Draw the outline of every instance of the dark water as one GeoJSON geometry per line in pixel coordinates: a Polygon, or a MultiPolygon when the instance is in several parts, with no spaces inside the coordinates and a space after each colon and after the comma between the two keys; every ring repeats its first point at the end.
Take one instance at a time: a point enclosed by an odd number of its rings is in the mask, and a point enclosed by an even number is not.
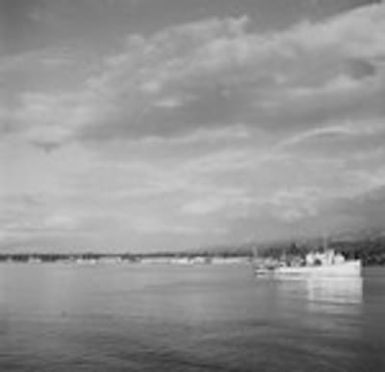
{"type": "Polygon", "coordinates": [[[73,266],[62,264],[28,265],[1,264],[0,269],[0,371],[313,371],[385,371],[385,270],[381,268],[366,270],[363,279],[337,280],[295,280],[277,281],[254,278],[248,266],[197,266],[193,267],[122,265],[73,266]]]}

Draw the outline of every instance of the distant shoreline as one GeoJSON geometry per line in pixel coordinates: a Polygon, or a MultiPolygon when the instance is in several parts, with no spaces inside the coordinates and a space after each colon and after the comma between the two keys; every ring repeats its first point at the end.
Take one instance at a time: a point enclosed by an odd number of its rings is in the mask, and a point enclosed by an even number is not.
{"type": "MultiPolygon", "coordinates": [[[[288,258],[303,257],[310,251],[322,251],[323,247],[319,241],[307,242],[287,242],[281,242],[260,244],[250,243],[241,245],[223,246],[202,248],[188,251],[159,251],[142,253],[134,252],[116,252],[112,253],[87,251],[77,252],[49,253],[29,252],[27,247],[23,253],[21,246],[17,252],[8,252],[0,253],[0,262],[33,263],[65,262],[72,263],[148,263],[193,264],[249,263],[257,257],[262,259],[271,258],[278,259],[284,257],[288,258]]],[[[361,259],[363,266],[385,266],[385,237],[370,238],[351,241],[328,241],[328,247],[341,254],[347,259],[361,259]]]]}
{"type": "Polygon", "coordinates": [[[251,256],[227,256],[225,257],[217,255],[213,256],[191,255],[162,255],[156,254],[138,255],[116,254],[29,254],[2,254],[0,257],[0,263],[19,263],[23,264],[46,263],[93,264],[105,263],[110,264],[121,264],[125,263],[134,264],[165,264],[186,265],[199,264],[203,265],[214,264],[243,264],[250,263],[251,256]]]}

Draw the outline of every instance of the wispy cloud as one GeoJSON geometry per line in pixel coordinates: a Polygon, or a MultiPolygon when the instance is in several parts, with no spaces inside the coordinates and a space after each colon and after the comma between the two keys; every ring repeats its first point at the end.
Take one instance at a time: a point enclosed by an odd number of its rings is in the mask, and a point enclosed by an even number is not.
{"type": "Polygon", "coordinates": [[[384,93],[383,61],[385,52],[382,40],[385,28],[383,3],[357,9],[320,23],[304,23],[284,31],[259,34],[247,29],[248,18],[211,19],[168,28],[148,37],[131,35],[120,53],[106,57],[98,72],[88,79],[82,91],[68,96],[36,96],[32,93],[22,99],[16,110],[23,125],[28,129],[31,120],[43,129],[33,129],[41,136],[43,132],[58,141],[64,141],[69,137],[81,140],[105,140],[111,138],[153,136],[168,136],[205,127],[229,126],[242,122],[265,128],[273,127],[277,130],[285,130],[287,126],[307,126],[318,125],[326,120],[351,117],[357,114],[357,104],[361,118],[384,113],[379,97],[384,93]],[[54,128],[52,122],[59,122],[60,130],[54,128]]]}
{"type": "MultiPolygon", "coordinates": [[[[383,145],[385,135],[383,98],[385,94],[385,5],[381,3],[359,7],[321,20],[308,20],[295,23],[288,28],[259,28],[251,10],[244,16],[194,17],[177,25],[171,22],[164,26],[126,35],[120,43],[93,51],[81,50],[74,43],[65,47],[54,45],[0,57],[0,77],[5,83],[0,104],[0,144],[1,166],[5,169],[7,182],[0,184],[0,195],[6,195],[5,213],[0,222],[2,237],[19,234],[80,236],[99,232],[105,241],[123,237],[137,244],[145,236],[170,236],[197,242],[209,236],[242,238],[253,233],[257,225],[268,234],[274,234],[277,229],[284,235],[296,224],[316,228],[321,225],[323,215],[340,226],[359,221],[337,207],[385,187],[383,145]],[[10,193],[34,195],[32,199],[14,199],[10,193]]],[[[31,13],[31,22],[41,23],[40,15],[31,13]]]]}

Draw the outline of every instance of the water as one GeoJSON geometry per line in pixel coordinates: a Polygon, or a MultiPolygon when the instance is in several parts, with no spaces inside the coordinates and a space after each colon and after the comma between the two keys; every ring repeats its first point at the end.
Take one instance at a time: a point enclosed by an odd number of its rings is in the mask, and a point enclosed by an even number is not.
{"type": "Polygon", "coordinates": [[[0,371],[230,371],[385,371],[385,270],[380,268],[365,270],[363,279],[335,280],[270,280],[254,278],[248,266],[196,266],[192,267],[136,265],[101,265],[87,266],[59,264],[1,264],[0,269],[0,371]]]}

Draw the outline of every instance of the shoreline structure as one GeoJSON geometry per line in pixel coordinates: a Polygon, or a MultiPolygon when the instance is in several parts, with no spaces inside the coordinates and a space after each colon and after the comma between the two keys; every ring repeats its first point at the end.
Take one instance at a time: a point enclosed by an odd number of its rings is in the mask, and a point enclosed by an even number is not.
{"type": "MultiPolygon", "coordinates": [[[[203,247],[185,251],[156,251],[143,253],[135,252],[116,252],[111,253],[91,251],[76,252],[72,250],[61,253],[49,252],[47,247],[44,252],[32,251],[33,247],[14,247],[13,252],[8,248],[3,247],[3,253],[0,246],[0,263],[51,263],[58,262],[80,264],[96,264],[100,263],[119,264],[123,263],[192,265],[197,264],[249,264],[258,263],[263,266],[268,266],[275,262],[284,262],[290,266],[298,266],[299,262],[304,260],[309,253],[325,252],[325,247],[320,240],[314,240],[297,243],[293,242],[260,243],[258,250],[255,243],[242,244],[231,246],[203,247]]],[[[385,237],[374,237],[370,239],[342,240],[329,242],[330,249],[334,250],[336,254],[347,260],[361,260],[363,266],[370,266],[385,265],[385,237]]]]}
{"type": "Polygon", "coordinates": [[[0,263],[23,263],[27,264],[50,263],[87,264],[152,264],[189,265],[228,264],[248,264],[252,261],[250,256],[231,256],[225,257],[221,256],[185,255],[180,254],[174,256],[153,254],[143,255],[111,254],[23,254],[0,254],[0,263]]]}

